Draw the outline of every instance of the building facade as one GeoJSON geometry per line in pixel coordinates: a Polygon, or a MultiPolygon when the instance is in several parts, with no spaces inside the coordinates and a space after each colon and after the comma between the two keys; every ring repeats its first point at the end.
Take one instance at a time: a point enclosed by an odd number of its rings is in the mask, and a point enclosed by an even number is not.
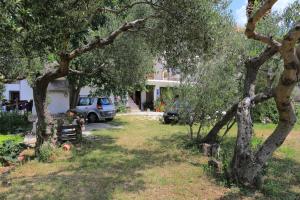
{"type": "Polygon", "coordinates": [[[178,70],[166,68],[164,59],[157,59],[153,67],[153,73],[147,75],[146,90],[144,91],[135,91],[135,93],[130,95],[130,96],[137,105],[140,110],[146,110],[148,109],[153,110],[155,106],[155,102],[159,101],[162,95],[163,90],[167,88],[174,88],[179,87],[180,83],[180,73],[178,70]]]}
{"type": "MultiPolygon", "coordinates": [[[[148,73],[146,85],[147,90],[143,91],[136,91],[129,95],[129,100],[130,104],[137,104],[132,106],[140,110],[147,110],[147,108],[154,109],[154,103],[160,98],[162,89],[165,88],[179,87],[179,82],[180,76],[178,72],[166,69],[162,60],[158,60],[154,65],[153,69],[153,73],[149,74],[148,73]]],[[[65,113],[69,108],[69,96],[68,81],[64,78],[60,78],[50,83],[48,87],[47,100],[49,112],[53,114],[65,113]]],[[[26,80],[21,80],[10,84],[6,84],[5,87],[4,97],[7,101],[12,102],[17,99],[22,101],[28,101],[33,100],[33,91],[29,84],[26,80]]],[[[80,96],[85,96],[89,95],[93,88],[87,87],[83,87],[80,92],[80,96]]],[[[33,113],[35,113],[35,108],[33,105],[33,113]]],[[[130,107],[133,105],[129,105],[130,107]]]]}

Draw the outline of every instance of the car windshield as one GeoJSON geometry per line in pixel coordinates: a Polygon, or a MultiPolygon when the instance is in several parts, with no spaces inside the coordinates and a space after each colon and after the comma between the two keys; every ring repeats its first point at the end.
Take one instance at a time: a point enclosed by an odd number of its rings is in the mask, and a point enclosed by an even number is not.
{"type": "Polygon", "coordinates": [[[111,102],[109,98],[101,98],[99,99],[98,100],[98,104],[101,105],[111,105],[111,102]]]}

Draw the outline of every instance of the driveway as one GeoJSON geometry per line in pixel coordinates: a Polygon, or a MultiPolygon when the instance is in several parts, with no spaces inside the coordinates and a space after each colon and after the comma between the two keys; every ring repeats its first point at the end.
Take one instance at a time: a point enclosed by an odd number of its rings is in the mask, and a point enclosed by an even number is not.
{"type": "Polygon", "coordinates": [[[103,122],[101,123],[90,123],[85,125],[85,128],[83,132],[81,133],[85,136],[88,136],[92,134],[92,130],[93,131],[104,129],[119,129],[123,128],[123,126],[113,125],[112,125],[108,123],[103,122]]]}

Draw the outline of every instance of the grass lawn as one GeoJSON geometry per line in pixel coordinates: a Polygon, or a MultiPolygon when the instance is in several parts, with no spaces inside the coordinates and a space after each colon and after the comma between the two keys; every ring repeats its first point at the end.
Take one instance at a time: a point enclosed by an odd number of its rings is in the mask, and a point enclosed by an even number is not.
{"type": "Polygon", "coordinates": [[[3,142],[7,140],[11,140],[17,142],[21,142],[23,141],[23,137],[19,135],[0,135],[0,145],[4,143],[3,142]]]}
{"type": "MultiPolygon", "coordinates": [[[[12,187],[0,187],[0,199],[10,199],[14,200],[25,199],[116,199],[191,199],[300,199],[300,135],[297,127],[273,158],[266,173],[265,184],[260,192],[255,192],[239,189],[235,187],[229,188],[224,186],[223,182],[214,178],[207,169],[207,158],[198,153],[196,149],[186,147],[187,141],[187,128],[179,125],[164,125],[159,122],[140,117],[124,116],[118,118],[112,123],[121,125],[125,128],[104,130],[94,132],[95,137],[93,141],[85,139],[81,147],[70,152],[59,152],[52,163],[40,163],[36,161],[31,161],[17,168],[9,177],[12,182],[12,187]]],[[[274,126],[257,125],[259,129],[256,133],[256,137],[266,137],[271,131],[274,126]]],[[[235,127],[223,143],[225,151],[233,148],[235,127]]]]}

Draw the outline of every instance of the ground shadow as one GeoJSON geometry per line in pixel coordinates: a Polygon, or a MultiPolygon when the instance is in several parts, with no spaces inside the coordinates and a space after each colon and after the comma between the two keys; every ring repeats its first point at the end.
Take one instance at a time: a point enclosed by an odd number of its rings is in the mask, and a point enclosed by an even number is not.
{"type": "Polygon", "coordinates": [[[171,160],[175,160],[180,159],[170,155],[159,149],[155,150],[139,149],[126,149],[116,144],[115,138],[108,136],[101,136],[97,135],[94,141],[88,140],[83,140],[82,150],[74,150],[73,155],[68,161],[71,164],[61,170],[45,175],[39,175],[30,177],[26,176],[12,179],[13,186],[7,193],[1,194],[0,198],[18,199],[112,199],[113,191],[119,190],[127,192],[137,192],[145,189],[144,183],[141,171],[145,169],[163,165],[171,160]]]}
{"type": "MultiPolygon", "coordinates": [[[[277,158],[273,157],[269,162],[264,173],[263,184],[260,190],[252,190],[245,188],[238,188],[238,190],[233,189],[234,185],[230,185],[226,179],[225,173],[216,175],[208,166],[208,164],[194,163],[190,163],[196,166],[204,169],[207,173],[207,175],[216,180],[216,182],[222,185],[226,185],[232,188],[231,192],[227,193],[221,198],[222,200],[226,199],[230,200],[235,199],[242,199],[246,197],[263,200],[264,199],[289,199],[293,200],[300,199],[300,163],[295,160],[288,154],[283,156],[283,158],[277,158]]],[[[176,148],[184,149],[189,151],[193,154],[201,155],[198,148],[198,143],[190,140],[189,136],[179,133],[173,135],[169,137],[159,137],[153,138],[153,141],[159,142],[162,148],[168,148],[172,145],[176,145],[176,148]]],[[[224,168],[227,168],[230,163],[232,157],[235,144],[235,137],[226,137],[221,143],[221,151],[219,157],[220,160],[222,160],[224,168]]],[[[257,144],[257,138],[254,138],[253,144],[253,148],[258,148],[257,144]]]]}
{"type": "MultiPolygon", "coordinates": [[[[300,163],[293,159],[288,155],[283,155],[282,158],[278,158],[274,157],[268,162],[263,175],[263,182],[260,190],[252,190],[245,188],[241,188],[237,191],[232,191],[222,197],[221,199],[239,199],[243,197],[247,197],[257,199],[300,199],[300,163]]],[[[233,153],[235,142],[235,137],[228,137],[222,142],[221,149],[221,153],[220,158],[224,164],[228,166],[231,160],[233,153]]],[[[253,148],[259,148],[256,146],[257,138],[253,138],[253,148]]],[[[216,180],[220,180],[220,177],[216,177],[213,173],[208,172],[209,175],[213,176],[216,180]]],[[[225,175],[221,177],[222,179],[225,175]]]]}
{"type": "Polygon", "coordinates": [[[106,123],[110,124],[112,126],[123,126],[128,125],[128,122],[119,118],[117,118],[113,119],[114,120],[107,122],[106,120],[106,123]]]}

